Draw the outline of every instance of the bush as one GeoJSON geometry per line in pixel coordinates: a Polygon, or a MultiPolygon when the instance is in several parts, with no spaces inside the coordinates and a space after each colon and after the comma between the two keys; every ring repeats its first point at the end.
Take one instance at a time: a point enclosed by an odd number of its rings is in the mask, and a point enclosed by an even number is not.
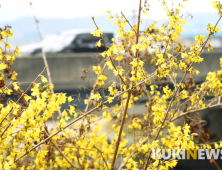
{"type": "MultiPolygon", "coordinates": [[[[217,25],[221,18],[221,6],[219,1],[213,1],[213,5],[220,15],[218,21],[215,25],[207,24],[208,37],[197,35],[195,39],[196,43],[190,47],[189,51],[177,42],[178,37],[182,31],[182,26],[186,24],[179,11],[182,5],[178,4],[170,11],[163,0],[161,4],[165,7],[169,22],[158,29],[156,22],[148,26],[145,31],[138,31],[141,22],[140,14],[146,15],[146,8],[142,8],[140,0],[138,23],[132,26],[123,14],[119,17],[113,17],[109,10],[110,17],[118,27],[119,41],[112,44],[109,48],[104,44],[106,51],[100,54],[105,58],[99,65],[92,67],[98,78],[93,87],[89,98],[85,100],[86,108],[84,112],[78,113],[73,103],[73,98],[62,93],[55,93],[51,91],[54,85],[35,83],[40,77],[43,83],[47,83],[47,79],[42,74],[46,68],[42,71],[25,91],[22,90],[16,77],[17,73],[11,68],[16,55],[20,56],[18,46],[11,55],[9,50],[11,47],[6,40],[12,38],[13,31],[7,26],[0,31],[1,37],[1,42],[5,44],[5,50],[0,49],[1,57],[1,69],[0,83],[1,87],[0,141],[0,163],[0,169],[113,169],[116,159],[122,159],[118,169],[167,169],[171,167],[175,167],[178,161],[174,159],[164,160],[155,159],[152,155],[152,149],[196,149],[203,148],[212,149],[211,145],[207,143],[209,137],[199,138],[196,145],[193,140],[193,136],[203,135],[190,128],[191,123],[195,124],[195,120],[182,126],[176,126],[173,122],[182,117],[199,111],[221,106],[222,80],[222,70],[211,72],[207,75],[205,82],[196,87],[192,75],[200,72],[193,68],[193,64],[202,62],[201,53],[206,46],[210,51],[212,47],[208,42],[219,30],[217,25]],[[146,100],[145,105],[148,111],[141,116],[133,114],[128,118],[128,109],[133,108],[135,103],[142,99],[146,100]],[[68,100],[68,107],[63,110],[55,129],[50,129],[44,124],[62,107],[60,106],[68,100]],[[100,119],[106,119],[113,124],[111,130],[115,132],[115,136],[109,141],[106,133],[101,133],[100,119]],[[104,71],[108,67],[119,80],[110,84],[104,71]],[[133,144],[127,144],[126,134],[128,130],[134,133],[134,140],[133,144]],[[156,65],[156,72],[149,73],[144,69],[144,64],[156,65]],[[204,97],[210,94],[215,96],[207,105],[203,104],[204,97]],[[182,70],[184,74],[183,78],[177,83],[177,70],[182,70]],[[107,89],[108,85],[109,96],[102,96],[102,89],[107,89]],[[130,31],[124,31],[127,23],[132,27],[130,31]],[[154,83],[160,79],[163,84],[159,87],[154,83]],[[70,126],[80,120],[82,120],[78,126],[70,126]],[[188,81],[184,84],[185,76],[190,75],[188,81]],[[173,83],[173,89],[169,88],[169,82],[173,83]],[[31,96],[27,94],[28,89],[32,91],[31,96]],[[5,96],[12,97],[6,101],[5,96]],[[70,124],[65,122],[71,118],[70,124]],[[102,112],[102,117],[96,116],[102,112]],[[6,80],[10,82],[6,87],[6,80]],[[112,102],[113,106],[109,107],[112,102]]],[[[93,18],[96,28],[91,34],[101,38],[96,45],[100,46],[104,43],[102,33],[93,18]]],[[[216,149],[222,147],[222,143],[216,141],[214,144],[216,149]]],[[[211,163],[215,163],[212,156],[211,163]]],[[[222,58],[219,63],[222,65],[222,58]]]]}

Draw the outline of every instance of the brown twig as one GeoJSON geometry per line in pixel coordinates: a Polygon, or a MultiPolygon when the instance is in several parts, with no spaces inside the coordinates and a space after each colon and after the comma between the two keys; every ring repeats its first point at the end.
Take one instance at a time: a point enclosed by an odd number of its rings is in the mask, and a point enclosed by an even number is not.
{"type": "MultiPolygon", "coordinates": [[[[20,97],[20,98],[17,100],[16,105],[24,95],[26,93],[27,93],[28,90],[32,87],[33,83],[34,82],[42,75],[46,68],[46,66],[43,70],[36,78],[30,85],[26,90],[20,97]]],[[[11,123],[9,123],[9,124],[5,129],[1,135],[1,138],[9,127],[10,127],[11,123]]],[[[1,122],[2,123],[6,118],[12,110],[13,108],[9,111],[9,112],[3,119],[1,122]]]]}
{"type": "Polygon", "coordinates": [[[182,114],[175,117],[170,120],[170,122],[172,122],[176,120],[177,119],[181,118],[181,117],[190,113],[193,113],[205,110],[217,107],[222,106],[221,102],[220,104],[217,104],[203,108],[198,109],[185,112],[182,114]]]}
{"type": "MultiPolygon", "coordinates": [[[[82,168],[83,164],[82,166],[79,159],[80,158],[79,149],[78,147],[77,149],[77,153],[76,154],[77,158],[77,162],[81,170],[82,170],[82,168]]],[[[83,160],[83,163],[82,164],[85,162],[83,160]]]]}
{"type": "MultiPolygon", "coordinates": [[[[33,17],[35,20],[37,32],[39,36],[41,42],[42,56],[45,66],[46,68],[47,66],[47,75],[49,82],[49,84],[53,84],[51,77],[51,75],[48,64],[45,54],[44,48],[43,45],[43,41],[40,30],[39,29],[38,22],[39,24],[39,22],[34,14],[33,14],[33,17]]],[[[62,114],[60,109],[59,108],[58,112],[60,116],[61,118],[62,116],[62,114]]],[[[33,13],[34,13],[32,2],[31,4],[30,2],[31,8],[33,11],[33,13]]],[[[52,93],[54,93],[54,89],[52,88],[50,89],[52,93]]]]}
{"type": "MultiPolygon", "coordinates": [[[[0,108],[0,110],[7,105],[7,104],[10,100],[9,98],[6,103],[0,108]]],[[[1,120],[0,125],[1,127],[1,125],[4,120],[8,115],[9,113],[1,120]]]]}
{"type": "MultiPolygon", "coordinates": [[[[118,71],[118,70],[115,65],[112,58],[111,57],[110,55],[109,58],[112,64],[116,71],[118,71]]],[[[103,37],[104,36],[100,35],[101,38],[103,43],[106,50],[107,52],[108,50],[103,39],[103,37]]],[[[123,79],[123,78],[119,73],[118,75],[124,84],[126,85],[126,84],[123,79]]],[[[92,17],[92,19],[94,23],[97,28],[98,30],[99,28],[96,23],[94,19],[94,17],[92,17]]]]}
{"type": "MultiPolygon", "coordinates": [[[[141,0],[140,0],[139,5],[139,11],[138,18],[137,29],[136,40],[136,44],[138,44],[139,38],[139,32],[140,20],[141,6],[141,0]]],[[[138,58],[139,51],[137,48],[136,54],[136,58],[138,58]]]]}
{"type": "Polygon", "coordinates": [[[119,145],[121,139],[122,129],[123,131],[123,126],[125,122],[125,117],[127,112],[129,100],[130,100],[131,92],[131,90],[129,90],[128,93],[128,95],[125,107],[124,114],[122,116],[121,124],[117,140],[115,149],[113,158],[111,166],[111,170],[113,170],[117,154],[119,145]]]}
{"type": "MultiPolygon", "coordinates": [[[[44,140],[43,140],[35,146],[29,150],[31,151],[35,149],[39,146],[46,142],[47,141],[54,136],[58,134],[63,130],[70,126],[74,123],[81,119],[92,112],[96,110],[99,106],[97,106],[91,109],[91,110],[80,116],[74,120],[72,121],[64,127],[59,130],[53,134],[49,136],[49,137],[44,140]]],[[[148,76],[148,78],[144,80],[137,84],[139,85],[152,78],[155,74],[155,72],[153,73],[152,74],[148,76]]],[[[116,98],[125,93],[126,92],[127,92],[131,89],[129,88],[127,89],[121,93],[118,94],[113,97],[116,98]]],[[[15,160],[16,161],[17,161],[22,158],[30,152],[27,152],[25,153],[15,160]]],[[[107,101],[103,102],[103,104],[104,104],[108,103],[108,99],[107,101]]],[[[181,52],[180,53],[179,52],[177,56],[174,57],[176,58],[181,52]]]]}
{"type": "Polygon", "coordinates": [[[33,83],[37,81],[37,80],[43,73],[46,69],[48,67],[44,67],[44,69],[42,71],[30,85],[26,90],[20,97],[16,102],[16,104],[20,101],[22,97],[26,94],[28,90],[32,87],[33,83]]]}
{"type": "Polygon", "coordinates": [[[134,150],[130,155],[127,160],[123,162],[120,166],[118,170],[120,170],[126,165],[128,161],[137,151],[139,147],[140,147],[148,141],[149,137],[146,137],[136,148],[135,150],[134,148],[134,150]]]}
{"type": "MultiPolygon", "coordinates": [[[[73,168],[78,170],[78,168],[67,158],[59,148],[55,142],[51,139],[50,140],[50,141],[55,147],[59,152],[67,161],[68,163],[69,161],[69,163],[73,168]]],[[[49,136],[48,132],[44,129],[46,131],[44,131],[47,137],[49,136]]],[[[80,169],[82,168],[80,167],[79,167],[80,169]]]]}
{"type": "Polygon", "coordinates": [[[127,19],[123,13],[122,11],[121,13],[126,20],[127,22],[134,31],[136,35],[136,31],[135,30],[130,23],[128,19],[127,21],[127,19]]]}
{"type": "Polygon", "coordinates": [[[215,166],[219,169],[217,170],[221,170],[216,161],[214,162],[215,166]]]}
{"type": "Polygon", "coordinates": [[[86,148],[76,147],[72,146],[60,145],[56,145],[58,146],[68,148],[76,148],[84,150],[97,151],[95,150],[86,148]]]}
{"type": "MultiPolygon", "coordinates": [[[[123,95],[121,95],[122,111],[123,111],[123,95]]],[[[120,90],[122,93],[122,82],[120,78],[120,90]]],[[[119,37],[117,40],[118,52],[119,54],[119,37]]],[[[119,58],[118,63],[120,69],[120,55],[119,58]]]]}
{"type": "MultiPolygon", "coordinates": [[[[95,89],[98,81],[99,81],[98,77],[95,83],[94,82],[93,89],[91,91],[90,96],[88,100],[88,103],[84,111],[86,113],[88,110],[90,104],[91,98],[91,94],[95,89]]],[[[107,63],[105,63],[103,67],[102,72],[102,74],[105,69],[107,65],[107,63]]]]}
{"type": "MultiPolygon", "coordinates": [[[[172,122],[181,117],[187,114],[196,112],[209,109],[217,107],[222,106],[222,104],[218,104],[214,105],[211,105],[213,106],[209,107],[198,109],[191,111],[186,112],[183,114],[178,116],[171,120],[172,122]]],[[[148,141],[149,137],[146,137],[137,147],[130,155],[126,161],[120,165],[120,166],[118,170],[120,170],[125,166],[127,162],[137,151],[139,147],[140,147],[148,141]]],[[[218,143],[220,142],[215,142],[218,143]]]]}
{"type": "MultiPolygon", "coordinates": [[[[157,131],[157,134],[155,138],[154,137],[154,141],[158,138],[160,131],[162,128],[167,118],[169,113],[169,108],[170,110],[173,101],[179,89],[179,87],[176,88],[178,89],[176,89],[174,94],[169,104],[169,106],[165,115],[163,122],[162,122],[160,127],[157,131]]],[[[205,46],[211,35],[210,33],[207,39],[203,45],[201,50],[198,55],[200,55],[205,46]]],[[[149,152],[148,158],[146,163],[145,166],[145,170],[148,168],[149,160],[150,160],[151,152],[149,152]]],[[[188,72],[186,70],[186,72],[180,82],[181,83],[182,83],[188,72]]],[[[215,29],[220,20],[222,16],[220,16],[220,17],[215,25],[215,29]]],[[[191,68],[194,62],[194,60],[187,69],[188,70],[191,68]]]]}
{"type": "Polygon", "coordinates": [[[103,156],[103,152],[100,150],[94,145],[94,149],[95,148],[100,152],[104,162],[106,166],[107,170],[109,170],[107,163],[104,157],[103,156]]]}
{"type": "MultiPolygon", "coordinates": [[[[44,140],[42,140],[42,141],[32,148],[29,150],[31,151],[35,149],[39,146],[41,145],[47,141],[54,136],[58,134],[63,130],[72,125],[72,124],[86,116],[97,109],[100,106],[96,106],[84,114],[80,116],[74,120],[72,121],[64,127],[59,130],[53,134],[49,136],[49,137],[44,140]]],[[[140,85],[146,81],[152,78],[155,74],[155,72],[151,74],[145,79],[139,83],[137,84],[140,85]]],[[[113,97],[116,98],[125,93],[126,92],[127,92],[131,89],[129,88],[127,89],[121,93],[118,94],[113,97]]],[[[15,160],[16,161],[17,161],[27,155],[30,152],[27,152],[25,153],[15,160]]],[[[173,58],[172,59],[172,60],[176,58],[181,52],[180,52],[173,58]]],[[[103,102],[103,104],[104,104],[108,103],[108,99],[107,101],[103,102]]],[[[169,62],[167,64],[171,62],[169,60],[169,62]]]]}
{"type": "Polygon", "coordinates": [[[9,85],[3,90],[1,94],[5,93],[3,92],[14,82],[11,81],[9,85]]]}
{"type": "MultiPolygon", "coordinates": [[[[162,123],[161,124],[160,128],[159,129],[158,127],[157,134],[154,139],[154,141],[158,138],[160,131],[165,123],[166,120],[168,116],[169,112],[170,109],[174,99],[179,89],[179,87],[177,87],[172,98],[170,102],[167,110],[162,123]]],[[[148,168],[149,160],[150,160],[151,152],[149,152],[148,158],[146,163],[145,166],[145,170],[148,168]]],[[[186,72],[180,82],[181,83],[184,79],[187,73],[188,72],[186,72]]]]}
{"type": "MultiPolygon", "coordinates": [[[[13,117],[16,119],[17,119],[29,105],[29,104],[21,111],[20,112],[17,116],[13,117]]],[[[2,138],[3,135],[11,125],[11,122],[10,122],[3,132],[1,136],[2,138]]],[[[12,110],[12,108],[9,113],[4,117],[0,124],[1,126],[2,123],[10,113],[12,110]]],[[[32,100],[34,97],[33,95],[32,100]]]]}

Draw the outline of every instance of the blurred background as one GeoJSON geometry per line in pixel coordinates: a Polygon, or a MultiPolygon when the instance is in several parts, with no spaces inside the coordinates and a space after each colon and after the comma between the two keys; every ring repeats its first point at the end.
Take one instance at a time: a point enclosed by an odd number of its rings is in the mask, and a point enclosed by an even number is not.
{"type": "MultiPolygon", "coordinates": [[[[110,1],[106,0],[84,0],[80,1],[76,0],[65,0],[61,1],[57,0],[32,0],[33,8],[31,11],[30,0],[24,0],[20,1],[14,0],[9,0],[5,1],[1,1],[0,18],[0,25],[1,27],[7,24],[11,25],[14,31],[13,41],[10,43],[15,46],[17,45],[22,46],[27,44],[39,42],[39,40],[36,29],[36,25],[34,24],[33,13],[35,14],[39,22],[40,29],[43,39],[53,35],[59,35],[65,31],[77,29],[75,30],[83,29],[94,30],[95,26],[92,21],[91,17],[95,17],[97,25],[103,30],[114,32],[117,28],[113,23],[113,21],[106,21],[109,16],[106,12],[108,9],[114,16],[116,15],[120,16],[122,11],[132,25],[136,23],[138,11],[138,1],[134,0],[114,0],[110,1]]],[[[184,14],[184,17],[187,21],[187,25],[183,27],[184,32],[180,37],[192,37],[198,34],[206,35],[207,33],[206,26],[209,22],[213,24],[217,21],[218,17],[217,13],[213,7],[210,0],[192,0],[185,2],[181,0],[175,2],[183,4],[184,8],[181,12],[184,14]]],[[[165,23],[167,20],[163,7],[158,0],[148,0],[149,10],[147,15],[142,15],[143,25],[141,25],[141,30],[145,29],[146,26],[159,19],[159,24],[165,23]]],[[[174,1],[166,0],[167,7],[171,7],[174,1]]],[[[142,6],[144,6],[144,1],[142,1],[142,6]]],[[[222,23],[217,26],[221,27],[222,23]]],[[[220,32],[218,35],[222,35],[220,32]]]]}
{"type": "MultiPolygon", "coordinates": [[[[43,45],[45,49],[53,83],[55,84],[55,92],[63,92],[74,97],[79,110],[83,111],[85,106],[83,100],[89,95],[92,88],[92,84],[95,80],[96,76],[92,71],[92,66],[97,64],[102,60],[98,53],[104,50],[104,47],[97,49],[93,46],[98,39],[89,35],[96,28],[91,18],[94,17],[98,26],[104,33],[104,39],[107,45],[112,43],[111,39],[119,36],[115,33],[117,26],[113,24],[113,20],[107,21],[110,15],[105,10],[109,10],[113,16],[121,16],[122,11],[132,25],[136,23],[138,14],[139,0],[62,0],[31,0],[33,9],[31,11],[30,0],[6,0],[0,2],[0,27],[7,25],[11,26],[14,32],[13,39],[8,42],[14,48],[18,45],[22,51],[21,56],[16,59],[13,65],[13,69],[18,72],[18,79],[24,89],[27,88],[34,79],[44,68],[44,64],[41,53],[41,45],[33,15],[35,15],[38,21],[39,30],[43,39],[43,45]]],[[[185,7],[181,10],[184,19],[188,22],[182,29],[184,30],[178,39],[182,45],[189,46],[194,43],[194,36],[200,34],[206,36],[208,33],[206,28],[208,23],[215,24],[219,17],[212,5],[210,0],[192,0],[185,2],[176,0],[176,3],[181,3],[185,7]]],[[[194,76],[196,84],[202,83],[209,71],[215,71],[215,69],[220,69],[219,60],[222,55],[222,33],[218,33],[216,38],[212,40],[211,45],[216,49],[208,53],[205,49],[202,55],[204,62],[194,67],[201,72],[198,76],[194,76]]],[[[158,0],[142,0],[142,6],[145,10],[144,4],[146,1],[146,8],[149,9],[146,15],[142,15],[143,25],[139,26],[142,32],[150,24],[158,20],[158,26],[167,23],[167,18],[162,6],[158,0]]],[[[217,118],[221,117],[221,108],[216,108],[210,111],[200,112],[202,116],[208,123],[204,128],[211,136],[211,141],[217,141],[222,139],[222,135],[220,130],[222,127],[222,120],[217,118]]],[[[204,161],[194,161],[182,161],[178,164],[177,169],[200,169],[205,170],[212,169],[216,169],[216,165],[211,165],[208,160],[204,161]]],[[[135,110],[129,110],[129,115],[133,113],[140,116],[146,109],[143,102],[135,104],[135,110]]],[[[145,63],[145,67],[149,74],[156,69],[145,63]]],[[[103,128],[105,133],[111,127],[106,122],[103,128]]],[[[171,0],[166,0],[167,7],[173,7],[171,0]]],[[[109,82],[119,80],[114,77],[110,77],[109,82]]],[[[183,124],[184,119],[177,121],[177,125],[183,124]]],[[[128,136],[129,143],[133,143],[132,136],[128,136]]],[[[178,73],[178,79],[182,78],[183,72],[178,73]]],[[[222,30],[222,22],[220,22],[217,27],[222,30]]],[[[62,106],[62,108],[67,108],[67,103],[62,106]]],[[[222,160],[217,163],[222,167],[222,160]]],[[[131,30],[127,24],[126,30],[131,30]]],[[[107,95],[107,89],[102,92],[107,95]]],[[[212,98],[208,97],[206,103],[212,98]]],[[[173,88],[172,83],[169,87],[173,88]]]]}

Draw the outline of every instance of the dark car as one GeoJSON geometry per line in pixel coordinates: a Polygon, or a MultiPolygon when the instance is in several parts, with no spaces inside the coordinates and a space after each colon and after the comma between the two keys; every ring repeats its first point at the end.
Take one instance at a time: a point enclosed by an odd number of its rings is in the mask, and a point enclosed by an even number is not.
{"type": "MultiPolygon", "coordinates": [[[[101,42],[101,47],[96,48],[96,43],[101,39],[100,37],[96,37],[89,33],[79,33],[81,34],[77,34],[73,40],[72,40],[70,44],[60,51],[60,53],[75,52],[101,52],[105,51],[105,48],[102,41],[101,42]]],[[[112,43],[112,38],[114,38],[114,34],[112,33],[103,33],[103,39],[107,47],[109,47],[112,43]]]]}
{"type": "MultiPolygon", "coordinates": [[[[45,52],[56,53],[60,53],[81,52],[102,52],[106,49],[105,48],[102,41],[101,42],[101,47],[96,48],[96,43],[101,39],[100,37],[96,37],[91,34],[90,31],[78,30],[69,30],[65,31],[59,35],[53,35],[48,37],[44,39],[42,44],[41,42],[37,43],[30,44],[23,46],[21,52],[23,53],[32,54],[36,54],[41,52],[42,50],[42,45],[43,43],[44,50],[45,52]]],[[[114,38],[114,34],[109,32],[105,32],[104,34],[103,32],[103,38],[107,48],[112,44],[112,38],[114,38]]]]}

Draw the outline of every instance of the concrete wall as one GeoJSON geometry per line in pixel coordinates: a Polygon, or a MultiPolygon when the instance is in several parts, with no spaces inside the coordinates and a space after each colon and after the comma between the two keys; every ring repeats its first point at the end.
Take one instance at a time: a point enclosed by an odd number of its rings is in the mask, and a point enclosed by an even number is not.
{"type": "MultiPolygon", "coordinates": [[[[96,76],[94,72],[90,71],[86,74],[87,77],[84,82],[80,77],[82,69],[91,67],[98,64],[102,59],[98,54],[92,53],[69,53],[65,54],[46,54],[47,59],[49,66],[53,83],[54,83],[56,90],[65,89],[76,89],[82,87],[90,88],[93,81],[95,81],[96,76]]],[[[25,88],[29,85],[44,68],[44,63],[41,54],[36,55],[32,55],[26,56],[22,55],[15,60],[13,65],[13,69],[18,73],[18,79],[20,83],[23,82],[22,86],[25,88]]],[[[206,76],[209,71],[214,71],[220,69],[220,65],[219,62],[222,55],[222,49],[216,49],[209,53],[205,50],[201,56],[205,59],[202,63],[194,65],[194,68],[200,71],[200,75],[194,75],[195,81],[198,82],[203,82],[206,76]]],[[[155,67],[145,63],[145,69],[150,73],[154,72],[155,67]]],[[[177,81],[178,81],[183,77],[183,72],[179,69],[177,81]]],[[[109,81],[113,81],[117,80],[116,76],[109,77],[109,81]]],[[[46,76],[46,70],[44,74],[46,76]]]]}
{"type": "MultiPolygon", "coordinates": [[[[87,77],[84,82],[80,77],[82,69],[89,68],[94,65],[97,65],[101,59],[101,57],[96,57],[96,54],[90,53],[73,53],[71,54],[46,54],[47,59],[49,67],[51,74],[52,80],[55,86],[55,89],[75,89],[81,86],[86,87],[90,87],[90,81],[94,81],[96,77],[95,73],[91,71],[87,72],[87,77]]],[[[18,78],[19,82],[29,82],[21,85],[25,88],[28,86],[43,69],[44,67],[44,63],[41,55],[32,55],[28,56],[20,57],[14,61],[13,68],[18,74],[18,78]]],[[[46,70],[44,74],[46,77],[46,70]]]]}

